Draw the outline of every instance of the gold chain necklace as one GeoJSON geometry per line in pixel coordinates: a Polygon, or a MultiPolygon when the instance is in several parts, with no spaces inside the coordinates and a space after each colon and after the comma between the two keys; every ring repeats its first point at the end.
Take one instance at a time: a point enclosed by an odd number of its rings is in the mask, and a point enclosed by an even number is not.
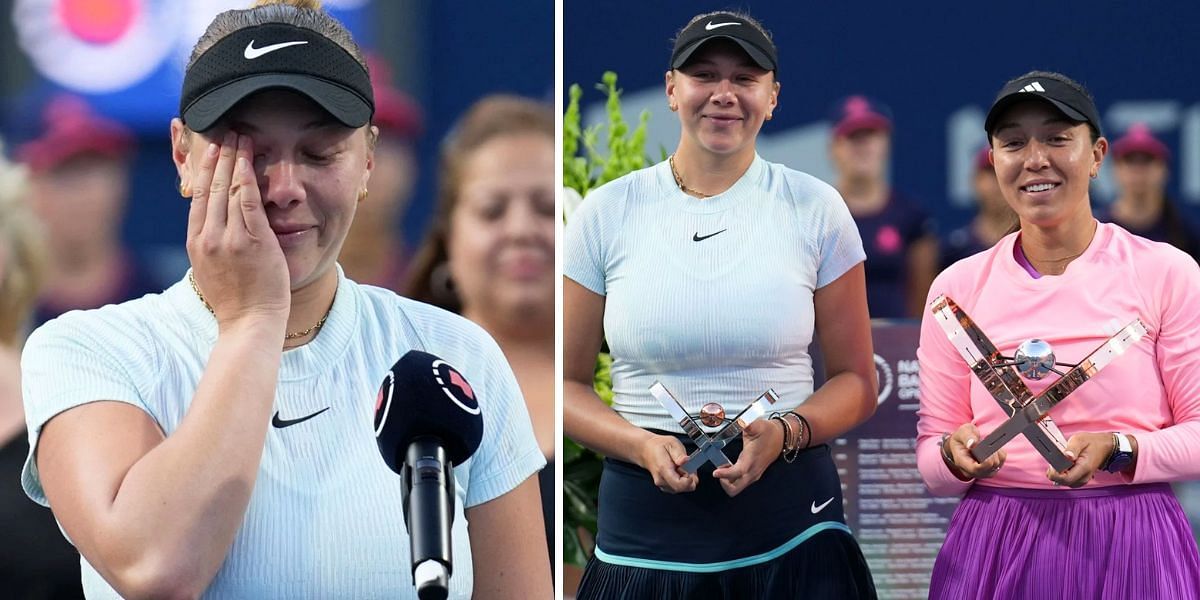
{"type": "MultiPolygon", "coordinates": [[[[1090,237],[1088,244],[1078,253],[1065,257],[1050,259],[1036,259],[1031,257],[1024,249],[1023,244],[1021,250],[1025,257],[1031,264],[1035,262],[1052,265],[1077,258],[1087,251],[1088,247],[1090,247],[1091,239],[1090,237]]],[[[1092,236],[1094,238],[1097,226],[1094,226],[1092,236]]]]}
{"type": "Polygon", "coordinates": [[[1061,262],[1073,259],[1080,256],[1084,253],[1082,252],[1076,254],[1065,257],[1053,259],[1036,259],[1032,258],[1028,259],[1032,262],[1047,263],[1054,263],[1061,262]]]}
{"type": "Polygon", "coordinates": [[[1064,257],[1052,259],[1036,259],[1029,256],[1022,247],[1021,251],[1031,266],[1039,273],[1043,275],[1061,275],[1065,270],[1067,261],[1070,261],[1082,255],[1087,249],[1076,254],[1064,257]],[[1038,265],[1042,265],[1039,269],[1038,265]]]}
{"type": "Polygon", "coordinates": [[[673,154],[668,157],[669,166],[675,181],[680,190],[687,194],[699,197],[700,198],[709,198],[713,195],[703,193],[689,188],[684,185],[682,178],[676,169],[674,161],[674,156],[673,154]]]}
{"type": "MultiPolygon", "coordinates": [[[[307,329],[299,332],[285,333],[285,340],[301,338],[305,337],[322,328],[329,316],[332,310],[332,303],[330,307],[319,321],[307,329]]],[[[215,312],[199,288],[195,279],[193,271],[189,271],[188,276],[189,282],[193,290],[208,311],[215,317],[215,312]]]]}

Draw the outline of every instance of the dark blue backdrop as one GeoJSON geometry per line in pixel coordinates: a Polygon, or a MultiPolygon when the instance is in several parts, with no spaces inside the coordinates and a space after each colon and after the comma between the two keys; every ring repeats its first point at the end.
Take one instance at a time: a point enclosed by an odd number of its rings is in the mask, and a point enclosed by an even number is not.
{"type": "MultiPolygon", "coordinates": [[[[1148,120],[1174,152],[1171,188],[1194,208],[1200,201],[1200,84],[1194,75],[1200,40],[1191,30],[1200,22],[1200,4],[1189,2],[1012,1],[979,3],[911,2],[661,2],[565,0],[564,5],[564,84],[583,83],[587,100],[603,102],[591,86],[605,70],[617,71],[630,109],[652,109],[651,157],[658,158],[659,145],[671,151],[678,139],[678,119],[666,110],[662,88],[673,35],[696,13],[741,8],[760,19],[773,34],[780,52],[781,105],[759,139],[763,157],[829,178],[826,117],[836,99],[863,92],[888,104],[896,114],[892,177],[896,187],[911,192],[942,215],[943,225],[956,225],[967,217],[970,204],[967,181],[971,153],[983,145],[982,118],[990,99],[1007,79],[1036,68],[1061,71],[1086,84],[1096,97],[1110,140],[1133,120],[1148,120]]],[[[1092,195],[1097,202],[1110,199],[1114,185],[1106,168],[1092,195]]]]}

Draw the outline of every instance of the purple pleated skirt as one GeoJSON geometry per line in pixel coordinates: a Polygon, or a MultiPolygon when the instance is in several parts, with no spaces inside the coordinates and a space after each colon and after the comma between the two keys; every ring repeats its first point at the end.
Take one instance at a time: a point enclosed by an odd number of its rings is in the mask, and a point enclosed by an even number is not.
{"type": "Polygon", "coordinates": [[[930,599],[969,599],[1145,599],[1200,600],[1200,555],[1190,525],[1168,483],[1075,490],[1037,490],[973,486],[956,510],[932,573],[930,599]]]}

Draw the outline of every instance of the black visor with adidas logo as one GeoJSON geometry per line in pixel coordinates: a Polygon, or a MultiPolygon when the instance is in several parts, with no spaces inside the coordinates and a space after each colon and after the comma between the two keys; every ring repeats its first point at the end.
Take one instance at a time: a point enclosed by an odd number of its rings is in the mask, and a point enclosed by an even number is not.
{"type": "Polygon", "coordinates": [[[777,51],[775,45],[759,29],[733,14],[717,13],[708,18],[697,21],[685,29],[677,36],[671,58],[670,69],[677,69],[683,66],[699,47],[707,42],[716,39],[728,39],[738,44],[758,66],[769,71],[777,71],[777,51]]]}
{"type": "Polygon", "coordinates": [[[1102,131],[1098,112],[1092,100],[1085,94],[1067,84],[1054,79],[1034,76],[1015,80],[1004,87],[996,97],[985,119],[985,129],[990,139],[999,118],[1008,107],[1023,100],[1039,99],[1051,104],[1072,121],[1089,123],[1098,133],[1102,131]]]}
{"type": "Polygon", "coordinates": [[[270,89],[288,89],[307,96],[345,126],[357,128],[368,123],[374,111],[374,99],[368,72],[353,56],[339,45],[313,30],[280,23],[271,23],[241,29],[223,38],[198,58],[185,75],[180,103],[180,117],[192,131],[203,132],[214,126],[222,116],[242,100],[255,93],[270,89]]]}

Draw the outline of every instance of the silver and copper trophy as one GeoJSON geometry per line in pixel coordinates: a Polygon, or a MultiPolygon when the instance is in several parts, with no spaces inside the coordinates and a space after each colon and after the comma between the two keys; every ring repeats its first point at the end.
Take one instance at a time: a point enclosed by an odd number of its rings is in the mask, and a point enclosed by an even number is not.
{"type": "Polygon", "coordinates": [[[954,346],[970,367],[972,371],[1009,417],[1003,424],[971,449],[972,456],[981,463],[1018,435],[1023,434],[1040,454],[1058,471],[1068,470],[1074,463],[1065,453],[1067,441],[1048,413],[1056,405],[1109,364],[1145,335],[1147,331],[1140,319],[1136,319],[1116,333],[1080,362],[1075,364],[1057,362],[1050,344],[1038,338],[1021,343],[1012,357],[1003,356],[968,315],[947,295],[939,295],[929,308],[954,346]],[[1052,371],[1061,377],[1035,397],[1021,378],[1040,380],[1052,371]],[[1057,366],[1070,367],[1065,373],[1057,366]]]}
{"type": "MultiPolygon", "coordinates": [[[[678,423],[689,438],[697,445],[697,449],[690,454],[683,468],[687,473],[694,473],[706,462],[710,462],[719,467],[733,464],[723,452],[724,447],[738,438],[750,423],[764,416],[778,398],[774,390],[768,390],[727,423],[724,427],[711,436],[705,433],[696,421],[660,382],[656,382],[649,388],[651,393],[678,423]]],[[[701,410],[701,422],[707,426],[714,427],[726,421],[723,409],[714,404],[708,404],[701,410]]]]}

